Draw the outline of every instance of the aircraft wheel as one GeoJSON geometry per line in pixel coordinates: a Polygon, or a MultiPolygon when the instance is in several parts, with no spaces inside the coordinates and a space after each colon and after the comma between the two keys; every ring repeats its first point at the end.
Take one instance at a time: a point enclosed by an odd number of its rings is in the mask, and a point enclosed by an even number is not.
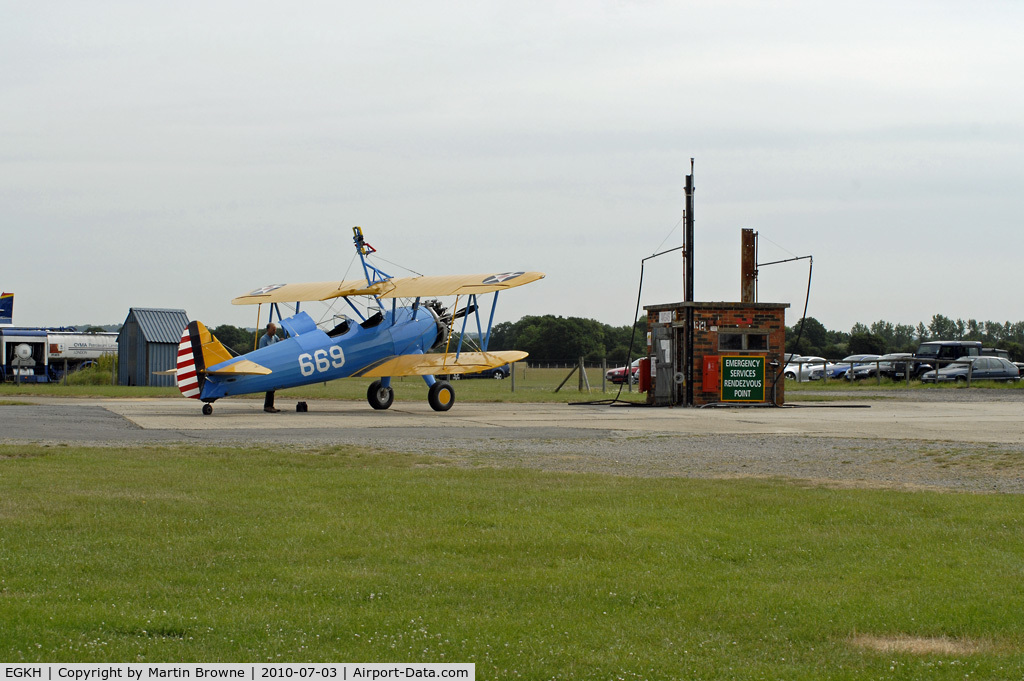
{"type": "Polygon", "coordinates": [[[454,391],[452,387],[449,383],[443,381],[439,381],[430,387],[428,394],[428,401],[432,409],[436,411],[448,411],[454,403],[455,397],[454,391]]]}
{"type": "Polygon", "coordinates": [[[301,413],[308,413],[308,406],[306,402],[298,402],[296,406],[296,412],[301,413]]]}
{"type": "Polygon", "coordinates": [[[393,402],[394,396],[394,392],[392,388],[383,386],[380,380],[373,382],[369,387],[367,393],[367,399],[369,403],[374,409],[381,410],[385,410],[389,408],[393,402]]]}
{"type": "Polygon", "coordinates": [[[212,404],[207,403],[203,405],[202,409],[202,413],[207,416],[212,414],[213,410],[212,404]]]}

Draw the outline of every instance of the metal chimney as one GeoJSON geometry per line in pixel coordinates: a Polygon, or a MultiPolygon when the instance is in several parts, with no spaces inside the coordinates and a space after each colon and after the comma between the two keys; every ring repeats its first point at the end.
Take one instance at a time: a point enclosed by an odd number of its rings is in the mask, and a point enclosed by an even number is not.
{"type": "Polygon", "coordinates": [[[756,288],[757,283],[756,242],[757,233],[751,229],[743,228],[741,232],[741,292],[740,301],[744,303],[756,303],[756,288]]]}

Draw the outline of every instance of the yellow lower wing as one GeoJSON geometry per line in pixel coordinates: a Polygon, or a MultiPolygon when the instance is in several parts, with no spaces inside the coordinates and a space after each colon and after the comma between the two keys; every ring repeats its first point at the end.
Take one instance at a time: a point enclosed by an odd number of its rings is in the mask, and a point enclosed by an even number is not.
{"type": "Polygon", "coordinates": [[[500,366],[526,358],[528,353],[520,351],[500,351],[496,352],[469,352],[461,353],[456,360],[456,354],[423,354],[394,356],[356,372],[354,376],[367,377],[403,376],[471,373],[500,366]]]}

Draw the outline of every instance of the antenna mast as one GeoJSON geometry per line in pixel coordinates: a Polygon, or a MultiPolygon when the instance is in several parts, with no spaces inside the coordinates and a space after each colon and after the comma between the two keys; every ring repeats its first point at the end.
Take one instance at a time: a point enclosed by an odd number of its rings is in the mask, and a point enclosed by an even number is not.
{"type": "MultiPolygon", "coordinates": [[[[692,303],[694,299],[694,218],[693,214],[694,192],[694,160],[691,156],[691,173],[686,176],[685,191],[684,234],[684,256],[685,260],[684,271],[684,303],[692,303]]],[[[685,313],[683,372],[685,377],[685,406],[692,406],[694,402],[693,382],[694,378],[694,346],[693,339],[694,317],[694,310],[692,305],[686,305],[685,313]]]]}

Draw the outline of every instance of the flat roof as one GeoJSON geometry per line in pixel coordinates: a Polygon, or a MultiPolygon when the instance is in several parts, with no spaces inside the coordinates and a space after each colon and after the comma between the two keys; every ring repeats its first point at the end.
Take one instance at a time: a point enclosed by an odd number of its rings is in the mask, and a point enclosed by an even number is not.
{"type": "Polygon", "coordinates": [[[681,302],[645,305],[643,306],[645,310],[649,310],[658,311],[691,307],[699,309],[753,309],[772,310],[785,309],[790,307],[790,303],[774,303],[760,302],[752,303],[721,301],[717,302],[705,302],[692,301],[688,302],[681,302]]]}

